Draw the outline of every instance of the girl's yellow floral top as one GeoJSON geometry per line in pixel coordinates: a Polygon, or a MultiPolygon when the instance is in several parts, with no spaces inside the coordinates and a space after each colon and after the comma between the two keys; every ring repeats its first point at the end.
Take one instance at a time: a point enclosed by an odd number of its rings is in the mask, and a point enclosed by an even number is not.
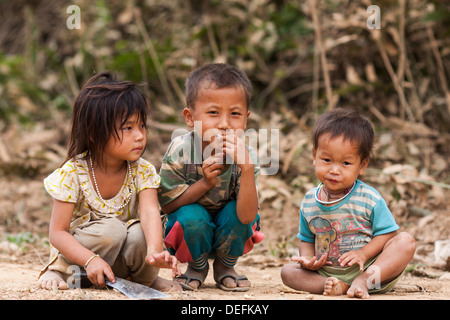
{"type": "Polygon", "coordinates": [[[140,191],[149,188],[158,188],[160,184],[160,177],[157,173],[155,167],[150,163],[142,158],[130,164],[132,176],[127,175],[120,190],[116,196],[105,201],[113,206],[119,207],[124,203],[131,192],[132,194],[131,199],[127,205],[121,209],[116,211],[103,203],[98,196],[89,175],[88,163],[84,153],[77,156],[75,160],[69,160],[64,165],[57,169],[44,180],[44,186],[48,193],[55,199],[65,202],[75,203],[75,206],[70,227],[70,232],[75,228],[81,227],[87,223],[107,217],[114,217],[129,225],[139,220],[138,207],[138,195],[140,191]]]}

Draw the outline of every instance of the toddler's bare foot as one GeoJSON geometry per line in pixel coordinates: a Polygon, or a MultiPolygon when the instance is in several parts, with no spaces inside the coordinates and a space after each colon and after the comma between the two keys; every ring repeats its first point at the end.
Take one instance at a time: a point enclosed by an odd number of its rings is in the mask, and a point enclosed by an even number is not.
{"type": "Polygon", "coordinates": [[[330,277],[326,279],[324,286],[324,290],[323,295],[328,296],[341,295],[346,293],[349,288],[349,285],[342,281],[334,277],[330,277]]]}
{"type": "Polygon", "coordinates": [[[366,282],[366,280],[361,278],[356,278],[352,283],[346,294],[350,297],[354,297],[358,298],[365,299],[369,298],[368,288],[366,282]]]}
{"type": "Polygon", "coordinates": [[[54,271],[50,271],[48,270],[39,278],[38,282],[41,288],[49,290],[56,289],[64,290],[68,289],[68,286],[59,272],[54,271]]]}

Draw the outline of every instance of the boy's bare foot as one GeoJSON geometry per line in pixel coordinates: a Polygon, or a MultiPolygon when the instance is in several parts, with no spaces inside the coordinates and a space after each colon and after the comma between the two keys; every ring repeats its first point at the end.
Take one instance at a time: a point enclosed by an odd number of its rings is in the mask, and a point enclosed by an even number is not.
{"type": "Polygon", "coordinates": [[[181,286],[185,289],[190,289],[190,288],[194,290],[198,289],[203,283],[207,276],[209,268],[209,265],[207,264],[206,268],[202,270],[197,270],[193,268],[189,265],[185,273],[184,272],[181,276],[177,276],[174,280],[176,282],[180,283],[181,286]]]}
{"type": "Polygon", "coordinates": [[[245,276],[239,276],[236,272],[233,267],[228,267],[219,261],[221,260],[216,259],[213,264],[214,270],[214,279],[220,288],[224,290],[233,291],[246,291],[250,289],[251,283],[245,276]]]}
{"type": "Polygon", "coordinates": [[[324,286],[324,290],[323,295],[328,296],[341,295],[346,293],[349,288],[349,285],[342,281],[334,277],[330,277],[326,279],[324,286]]]}
{"type": "Polygon", "coordinates": [[[38,282],[41,288],[49,290],[55,289],[64,290],[68,289],[68,285],[67,284],[59,272],[47,270],[39,279],[38,282]]]}
{"type": "Polygon", "coordinates": [[[154,281],[151,286],[151,288],[161,291],[165,292],[170,291],[182,291],[182,288],[178,281],[173,281],[162,278],[158,276],[154,281]]]}
{"type": "Polygon", "coordinates": [[[358,277],[353,280],[352,284],[348,290],[346,294],[350,297],[354,297],[358,298],[365,299],[369,298],[368,288],[367,286],[366,279],[360,278],[362,277],[358,277]]]}

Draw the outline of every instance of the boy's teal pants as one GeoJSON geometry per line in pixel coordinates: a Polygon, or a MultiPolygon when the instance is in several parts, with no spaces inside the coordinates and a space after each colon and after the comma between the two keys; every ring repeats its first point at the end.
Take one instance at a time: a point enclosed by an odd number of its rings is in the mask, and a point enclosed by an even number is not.
{"type": "Polygon", "coordinates": [[[169,214],[164,234],[165,238],[164,242],[170,253],[175,256],[182,263],[189,262],[192,267],[198,270],[204,269],[207,265],[208,258],[219,258],[221,262],[230,267],[234,266],[238,258],[252,249],[255,243],[261,242],[264,236],[259,230],[259,223],[260,219],[259,214],[251,224],[244,224],[239,221],[236,210],[236,199],[228,203],[220,212],[213,216],[202,206],[196,203],[184,206],[169,214]]]}

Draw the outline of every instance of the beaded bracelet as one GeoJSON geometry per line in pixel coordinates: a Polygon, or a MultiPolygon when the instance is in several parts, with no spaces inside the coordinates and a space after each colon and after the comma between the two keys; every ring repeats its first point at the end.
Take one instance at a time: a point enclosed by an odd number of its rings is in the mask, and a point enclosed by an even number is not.
{"type": "Polygon", "coordinates": [[[86,269],[88,265],[91,261],[93,259],[97,257],[100,257],[98,256],[100,255],[96,254],[94,255],[88,259],[84,266],[84,269],[86,269]]]}

